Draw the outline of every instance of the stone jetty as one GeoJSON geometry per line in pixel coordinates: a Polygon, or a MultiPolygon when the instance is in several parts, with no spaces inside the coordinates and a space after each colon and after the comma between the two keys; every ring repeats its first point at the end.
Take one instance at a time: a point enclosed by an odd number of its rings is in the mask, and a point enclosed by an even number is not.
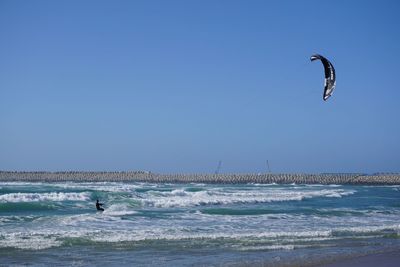
{"type": "Polygon", "coordinates": [[[212,183],[229,184],[250,183],[271,184],[269,183],[286,184],[331,184],[376,185],[400,185],[400,174],[383,174],[369,175],[354,173],[307,174],[303,173],[277,174],[268,173],[258,174],[160,174],[144,171],[101,172],[92,172],[88,171],[84,172],[77,171],[49,172],[24,172],[0,171],[0,181],[15,182],[65,182],[69,181],[76,182],[139,182],[162,183],[212,183]]]}

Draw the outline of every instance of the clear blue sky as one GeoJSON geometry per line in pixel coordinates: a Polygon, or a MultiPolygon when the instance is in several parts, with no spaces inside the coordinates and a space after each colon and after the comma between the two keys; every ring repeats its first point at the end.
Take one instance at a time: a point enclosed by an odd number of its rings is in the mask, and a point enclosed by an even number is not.
{"type": "Polygon", "coordinates": [[[400,88],[399,84],[400,38],[400,1],[104,1],[0,1],[0,170],[150,170],[156,172],[213,172],[222,159],[222,172],[265,172],[267,158],[273,172],[400,172],[400,88]],[[331,60],[337,70],[337,87],[332,97],[326,102],[322,101],[323,69],[320,62],[310,62],[309,58],[312,53],[320,53],[331,60]]]}

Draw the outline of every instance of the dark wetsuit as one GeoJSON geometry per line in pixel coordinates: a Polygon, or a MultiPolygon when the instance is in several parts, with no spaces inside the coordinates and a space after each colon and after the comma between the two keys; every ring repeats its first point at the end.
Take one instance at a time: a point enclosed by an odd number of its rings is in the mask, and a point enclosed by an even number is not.
{"type": "Polygon", "coordinates": [[[104,211],[104,210],[101,206],[104,204],[100,203],[99,202],[97,199],[96,205],[96,209],[100,211],[104,211]]]}

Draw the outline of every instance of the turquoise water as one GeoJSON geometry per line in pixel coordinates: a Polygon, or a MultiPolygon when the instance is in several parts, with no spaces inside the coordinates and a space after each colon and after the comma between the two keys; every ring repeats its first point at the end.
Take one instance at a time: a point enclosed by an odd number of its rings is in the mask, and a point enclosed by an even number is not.
{"type": "Polygon", "coordinates": [[[123,183],[9,183],[1,182],[0,190],[0,264],[9,265],[13,264],[94,266],[102,264],[113,265],[128,264],[142,266],[198,266],[245,264],[262,264],[277,265],[319,262],[329,258],[379,251],[400,249],[400,186],[278,185],[245,184],[239,185],[123,183]],[[95,208],[96,199],[105,204],[105,212],[97,212],[95,208]]]}

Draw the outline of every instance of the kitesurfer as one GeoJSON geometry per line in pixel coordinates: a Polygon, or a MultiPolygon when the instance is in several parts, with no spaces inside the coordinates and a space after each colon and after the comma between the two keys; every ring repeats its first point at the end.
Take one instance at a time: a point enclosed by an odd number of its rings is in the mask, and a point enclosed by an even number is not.
{"type": "Polygon", "coordinates": [[[98,199],[97,198],[96,205],[96,209],[100,211],[104,211],[104,210],[101,206],[105,205],[101,203],[100,203],[98,199]]]}

